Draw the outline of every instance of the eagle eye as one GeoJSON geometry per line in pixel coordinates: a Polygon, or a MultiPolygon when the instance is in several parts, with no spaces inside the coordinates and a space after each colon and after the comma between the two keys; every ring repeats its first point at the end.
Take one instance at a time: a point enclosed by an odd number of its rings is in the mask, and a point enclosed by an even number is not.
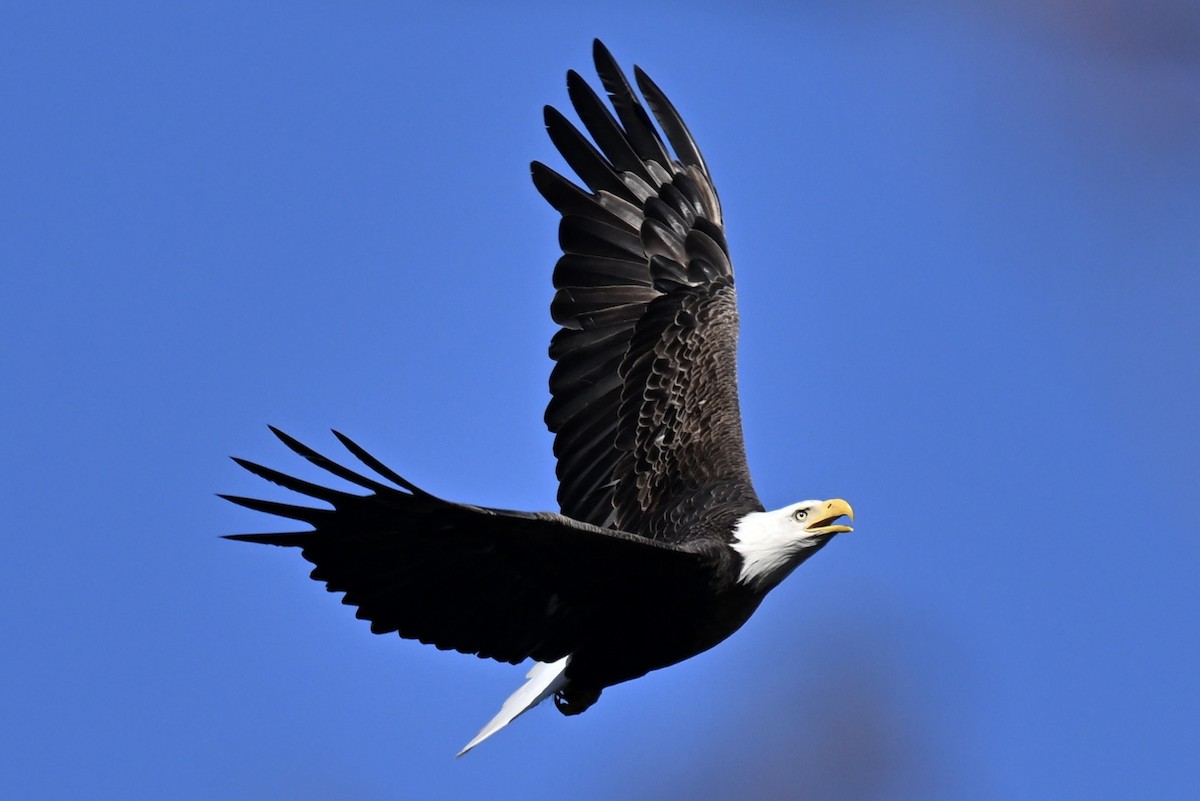
{"type": "Polygon", "coordinates": [[[808,514],[807,510],[803,509],[799,509],[793,512],[793,518],[799,522],[803,522],[807,518],[808,514]]]}

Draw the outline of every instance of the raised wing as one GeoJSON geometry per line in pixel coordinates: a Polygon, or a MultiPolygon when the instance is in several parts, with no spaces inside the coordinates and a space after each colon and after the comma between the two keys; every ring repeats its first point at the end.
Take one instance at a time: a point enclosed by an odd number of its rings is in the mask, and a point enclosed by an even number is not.
{"type": "Polygon", "coordinates": [[[325,582],[329,591],[346,593],[342,603],[357,607],[357,617],[370,621],[373,633],[397,632],[401,637],[516,664],[529,657],[551,663],[572,652],[596,630],[613,624],[613,617],[665,604],[656,594],[674,588],[672,602],[680,603],[679,593],[702,592],[708,580],[701,555],[633,535],[577,523],[557,514],[502,511],[442,501],[409,483],[344,436],[337,435],[350,452],[395,487],[360,474],[334,462],[279,431],[272,429],[290,449],[333,474],[372,492],[360,495],[320,486],[241,459],[235,461],[258,476],[333,506],[323,509],[234,496],[222,496],[245,507],[308,523],[316,530],[292,533],[230,535],[229,539],[301,548],[304,557],[315,565],[311,578],[325,582]]]}
{"type": "Polygon", "coordinates": [[[564,254],[554,270],[553,320],[562,326],[549,347],[554,365],[546,423],[555,436],[560,509],[567,517],[664,539],[683,536],[671,523],[680,503],[709,503],[716,493],[742,511],[760,507],[751,487],[745,458],[736,385],[737,302],[718,198],[704,160],[681,117],[655,84],[636,67],[635,78],[674,155],[670,153],[646,110],[608,51],[598,40],[594,45],[595,66],[615,111],[614,115],[576,72],[568,73],[568,94],[592,142],[552,107],[544,111],[549,136],[589,192],[538,162],[531,165],[536,188],[562,215],[558,234],[564,254]]]}

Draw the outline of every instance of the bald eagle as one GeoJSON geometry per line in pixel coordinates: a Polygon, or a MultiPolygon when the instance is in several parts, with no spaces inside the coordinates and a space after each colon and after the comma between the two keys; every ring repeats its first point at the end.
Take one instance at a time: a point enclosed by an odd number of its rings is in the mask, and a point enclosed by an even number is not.
{"type": "Polygon", "coordinates": [[[409,482],[339,432],[337,438],[370,472],[351,470],[272,427],[285,446],[322,469],[367,491],[365,495],[327,488],[242,459],[234,460],[253,474],[331,506],[319,508],[227,495],[233,503],[312,526],[303,532],[228,535],[230,539],[297,548],[315,567],[311,574],[372,624],[370,629],[512,664],[535,660],[525,682],[459,754],[466,752],[548,697],[567,716],[594,705],[604,689],[692,657],[723,641],[744,624],[770,590],[839,533],[850,531],[851,507],[842,499],[804,501],[766,512],[752,487],[744,450],[734,364],[738,323],[734,282],[718,198],[704,159],[681,117],[659,88],[635,66],[643,102],[604,45],[594,42],[594,63],[612,110],[574,70],[567,74],[568,95],[590,140],[552,106],[544,108],[548,136],[587,189],[534,161],[532,182],[561,216],[551,315],[560,328],[550,344],[552,397],[544,418],[554,437],[560,513],[510,511],[445,501],[409,482]]]}

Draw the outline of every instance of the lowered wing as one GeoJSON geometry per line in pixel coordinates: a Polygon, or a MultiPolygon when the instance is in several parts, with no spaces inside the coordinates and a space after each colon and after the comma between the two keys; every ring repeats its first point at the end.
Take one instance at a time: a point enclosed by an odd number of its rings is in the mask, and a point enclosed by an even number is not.
{"type": "Polygon", "coordinates": [[[315,565],[311,578],[325,582],[329,591],[346,593],[343,602],[358,608],[357,617],[370,621],[373,633],[397,632],[401,637],[515,664],[529,657],[549,663],[568,655],[611,615],[662,603],[655,593],[701,586],[708,579],[698,554],[629,534],[578,523],[556,514],[514,512],[446,502],[410,484],[343,435],[337,435],[348,450],[390,484],[357,473],[325,457],[276,429],[271,429],[291,450],[340,478],[371,491],[367,496],[323,487],[241,459],[235,461],[258,476],[333,506],[325,509],[233,496],[223,496],[239,505],[312,525],[314,531],[231,535],[229,539],[301,548],[303,557],[315,565]]]}

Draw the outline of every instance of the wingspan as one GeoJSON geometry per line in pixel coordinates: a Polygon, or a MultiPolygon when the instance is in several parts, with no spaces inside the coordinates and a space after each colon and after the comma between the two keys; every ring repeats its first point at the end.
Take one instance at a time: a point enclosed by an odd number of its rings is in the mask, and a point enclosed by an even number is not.
{"type": "Polygon", "coordinates": [[[736,385],[736,297],[719,201],[703,157],[679,114],[654,83],[635,67],[636,81],[666,138],[665,144],[645,107],[608,51],[596,40],[594,47],[595,66],[615,111],[614,115],[576,72],[568,73],[568,93],[591,141],[553,108],[545,109],[549,137],[590,192],[536,161],[531,168],[537,189],[562,215],[558,236],[564,253],[556,266],[552,316],[562,327],[551,342],[550,355],[557,362],[549,381],[553,397],[546,411],[546,423],[555,436],[560,508],[568,517],[660,538],[681,535],[668,522],[679,502],[707,503],[717,493],[741,513],[761,507],[751,487],[745,458],[736,385]]]}
{"type": "Polygon", "coordinates": [[[330,591],[346,593],[343,602],[358,607],[357,616],[370,622],[373,633],[397,632],[403,637],[514,664],[529,658],[552,663],[569,654],[614,611],[661,603],[655,596],[666,572],[703,578],[700,559],[695,553],[630,534],[572,521],[558,514],[514,512],[447,502],[427,493],[400,477],[343,435],[336,434],[351,453],[394,487],[346,468],[279,431],[272,429],[290,449],[331,473],[370,491],[368,496],[327,488],[242,459],[235,461],[258,476],[333,506],[325,509],[233,496],[222,496],[241,506],[308,523],[313,532],[229,535],[229,539],[302,548],[302,555],[315,565],[311,578],[325,582],[330,591]]]}

